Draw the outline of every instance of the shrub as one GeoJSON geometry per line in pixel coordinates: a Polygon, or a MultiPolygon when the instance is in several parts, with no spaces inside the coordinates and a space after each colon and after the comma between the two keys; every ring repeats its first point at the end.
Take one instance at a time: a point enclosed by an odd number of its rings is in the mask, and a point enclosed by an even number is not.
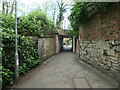
{"type": "MultiPolygon", "coordinates": [[[[37,44],[37,40],[32,40],[32,38],[23,36],[19,36],[19,49],[18,47],[19,55],[20,65],[19,70],[20,75],[22,75],[26,73],[31,69],[37,65],[39,64],[38,51],[37,44]]],[[[15,60],[14,56],[15,52],[15,48],[13,44],[14,44],[14,36],[9,37],[5,35],[4,34],[3,40],[3,44],[2,59],[2,64],[3,62],[2,66],[5,67],[1,70],[3,70],[2,75],[3,73],[2,79],[3,77],[3,86],[9,84],[13,84],[14,78],[13,79],[14,74],[15,64],[15,60]],[[11,45],[7,43],[8,42],[12,43],[11,44],[11,45]]]]}
{"type": "MultiPolygon", "coordinates": [[[[32,12],[26,16],[24,16],[20,17],[20,20],[18,24],[18,31],[19,35],[17,36],[18,38],[18,48],[20,64],[19,71],[20,75],[22,75],[26,73],[31,69],[43,61],[41,60],[40,62],[38,55],[38,49],[37,40],[30,36],[41,37],[43,35],[50,35],[54,33],[55,32],[55,28],[53,22],[50,21],[46,16],[46,14],[41,11],[34,11],[36,12],[32,12]]],[[[8,85],[9,85],[13,84],[15,80],[14,81],[15,61],[15,32],[14,28],[15,24],[15,18],[13,16],[5,14],[3,14],[0,18],[2,19],[2,23],[0,20],[1,28],[0,26],[0,30],[2,30],[0,37],[2,37],[2,43],[0,49],[2,52],[2,81],[3,86],[8,85]]]]}
{"type": "Polygon", "coordinates": [[[32,12],[27,15],[29,16],[26,16],[20,17],[19,28],[19,34],[25,35],[28,36],[35,36],[40,37],[44,35],[45,36],[46,35],[50,35],[54,33],[55,33],[55,27],[52,21],[49,20],[46,16],[46,14],[41,11],[34,11],[36,12],[32,12]]]}
{"type": "Polygon", "coordinates": [[[12,15],[4,14],[0,17],[0,20],[2,20],[2,22],[0,22],[0,24],[2,27],[11,29],[12,27],[12,30],[15,26],[15,19],[12,15]]]}
{"type": "Polygon", "coordinates": [[[2,84],[4,88],[5,85],[9,85],[7,84],[12,85],[14,82],[14,73],[8,69],[6,69],[2,67],[2,84]]]}

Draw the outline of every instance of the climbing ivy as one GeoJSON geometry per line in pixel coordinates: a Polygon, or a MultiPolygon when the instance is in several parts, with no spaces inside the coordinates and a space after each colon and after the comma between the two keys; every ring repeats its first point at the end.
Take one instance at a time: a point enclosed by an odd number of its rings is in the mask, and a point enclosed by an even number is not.
{"type": "MultiPolygon", "coordinates": [[[[10,34],[6,33],[7,34],[2,35],[2,49],[3,47],[2,54],[2,67],[3,65],[2,72],[2,81],[3,87],[6,85],[10,85],[14,83],[15,79],[14,81],[14,77],[15,73],[14,74],[15,68],[14,69],[15,65],[15,43],[14,45],[15,41],[15,36],[14,34],[10,34]]],[[[37,65],[38,65],[40,61],[38,55],[38,53],[37,40],[34,40],[32,37],[22,36],[19,35],[19,41],[18,39],[19,43],[18,49],[19,55],[20,64],[19,71],[20,75],[22,75],[26,73],[31,69],[37,65]]]]}
{"type": "Polygon", "coordinates": [[[82,24],[88,17],[97,12],[102,12],[106,11],[108,6],[113,3],[107,2],[75,2],[72,9],[71,8],[71,13],[69,17],[69,19],[71,23],[71,25],[74,30],[78,30],[80,24],[82,24]]]}
{"type": "Polygon", "coordinates": [[[76,30],[69,30],[70,35],[75,36],[77,37],[78,35],[78,31],[76,30]]]}

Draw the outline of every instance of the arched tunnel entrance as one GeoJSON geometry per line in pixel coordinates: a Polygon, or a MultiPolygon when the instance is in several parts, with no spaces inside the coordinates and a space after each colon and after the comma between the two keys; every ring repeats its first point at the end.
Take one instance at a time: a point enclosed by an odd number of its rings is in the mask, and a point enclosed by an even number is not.
{"type": "Polygon", "coordinates": [[[62,52],[75,52],[76,45],[76,41],[74,36],[60,35],[57,34],[56,38],[56,42],[57,50],[56,48],[57,52],[56,50],[57,53],[62,52]]]}

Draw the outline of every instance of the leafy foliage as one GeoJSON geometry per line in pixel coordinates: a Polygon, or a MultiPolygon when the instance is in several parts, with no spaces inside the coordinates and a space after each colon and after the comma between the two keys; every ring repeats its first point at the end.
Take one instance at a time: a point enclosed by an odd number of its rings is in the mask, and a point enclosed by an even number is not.
{"type": "MultiPolygon", "coordinates": [[[[23,36],[19,36],[19,46],[18,50],[19,48],[19,52],[20,58],[19,56],[20,62],[19,72],[21,76],[22,75],[24,74],[34,67],[39,64],[38,52],[37,45],[37,40],[33,40],[32,38],[23,36]]],[[[4,35],[3,36],[3,44],[2,59],[2,64],[4,68],[5,69],[2,77],[3,79],[3,86],[9,84],[13,84],[14,80],[13,75],[14,77],[14,72],[15,60],[14,56],[15,52],[14,48],[15,48],[14,44],[15,40],[14,42],[15,38],[14,40],[15,36],[13,35],[12,37],[12,33],[10,36],[10,34],[6,35],[8,34],[4,35]],[[7,76],[6,78],[6,75],[9,75],[9,77],[7,76]],[[12,72],[12,76],[11,74],[12,72]],[[8,74],[5,74],[6,73],[8,74]]]]}
{"type": "MultiPolygon", "coordinates": [[[[12,15],[3,14],[0,18],[0,20],[2,20],[0,23],[1,26],[5,28],[13,29],[15,25],[15,21],[14,23],[15,19],[12,15]]],[[[9,31],[9,30],[8,29],[8,31],[9,31]]]]}
{"type": "Polygon", "coordinates": [[[76,2],[73,6],[73,8],[71,10],[71,16],[70,14],[69,19],[71,23],[71,25],[73,29],[78,30],[79,25],[83,23],[88,17],[97,12],[103,12],[107,10],[108,5],[112,4],[109,2],[88,2],[90,3],[86,2],[76,2]]]}
{"type": "Polygon", "coordinates": [[[33,39],[29,37],[21,36],[20,39],[20,45],[19,50],[20,54],[20,58],[21,62],[20,60],[20,66],[19,70],[21,75],[26,73],[27,72],[32,68],[36,66],[38,63],[39,65],[38,51],[37,44],[37,40],[33,40],[33,39]]]}
{"type": "Polygon", "coordinates": [[[70,35],[72,36],[76,36],[77,38],[78,32],[77,30],[69,30],[70,35]]]}
{"type": "MultiPolygon", "coordinates": [[[[19,28],[18,42],[19,44],[18,48],[19,54],[20,64],[19,71],[20,75],[22,75],[26,73],[31,69],[37,65],[41,62],[43,61],[41,60],[39,60],[38,54],[37,39],[30,36],[34,36],[41,37],[43,35],[49,35],[55,32],[55,28],[53,23],[48,19],[47,20],[46,14],[40,11],[34,11],[36,12],[32,12],[26,16],[20,17],[20,20],[18,24],[19,28]]],[[[14,29],[15,23],[15,18],[13,16],[5,14],[3,14],[0,18],[2,19],[2,23],[0,20],[1,27],[2,33],[1,31],[0,37],[2,37],[2,48],[0,48],[1,51],[2,49],[2,81],[3,86],[10,84],[10,85],[14,83],[15,79],[14,81],[15,58],[15,33],[14,29]]]]}
{"type": "Polygon", "coordinates": [[[41,11],[35,11],[30,13],[29,12],[28,16],[26,16],[20,17],[19,26],[19,33],[23,35],[23,34],[27,36],[36,36],[40,37],[44,35],[50,35],[56,32],[54,31],[56,30],[54,25],[52,21],[49,20],[46,16],[46,14],[41,11]]]}
{"type": "Polygon", "coordinates": [[[8,84],[12,85],[14,82],[14,73],[8,69],[6,69],[2,67],[1,66],[2,70],[2,80],[3,80],[2,84],[4,85],[8,85],[8,84]]]}

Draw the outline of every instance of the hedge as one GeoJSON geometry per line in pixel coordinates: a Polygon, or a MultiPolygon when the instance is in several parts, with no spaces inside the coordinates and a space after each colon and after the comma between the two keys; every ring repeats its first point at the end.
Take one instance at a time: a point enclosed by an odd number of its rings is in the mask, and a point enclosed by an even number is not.
{"type": "MultiPolygon", "coordinates": [[[[49,20],[46,16],[46,14],[41,11],[35,11],[33,12],[32,12],[26,16],[22,16],[19,18],[18,27],[18,49],[20,64],[19,71],[20,75],[22,75],[26,73],[31,69],[37,65],[41,62],[43,61],[41,60],[39,60],[38,53],[38,43],[37,39],[32,38],[35,37],[40,37],[43,35],[51,35],[57,31],[54,30],[56,30],[54,25],[52,21],[49,20]]],[[[0,37],[2,37],[2,44],[0,44],[0,49],[2,52],[2,65],[0,65],[0,70],[2,70],[1,75],[2,73],[2,79],[0,77],[0,80],[2,80],[2,85],[4,87],[7,85],[12,85],[15,81],[14,76],[15,78],[15,72],[14,74],[15,68],[15,32],[14,28],[15,24],[15,20],[14,16],[3,14],[4,15],[0,16],[0,20],[2,19],[2,21],[0,21],[0,25],[1,25],[0,30],[2,30],[0,37]]]]}

